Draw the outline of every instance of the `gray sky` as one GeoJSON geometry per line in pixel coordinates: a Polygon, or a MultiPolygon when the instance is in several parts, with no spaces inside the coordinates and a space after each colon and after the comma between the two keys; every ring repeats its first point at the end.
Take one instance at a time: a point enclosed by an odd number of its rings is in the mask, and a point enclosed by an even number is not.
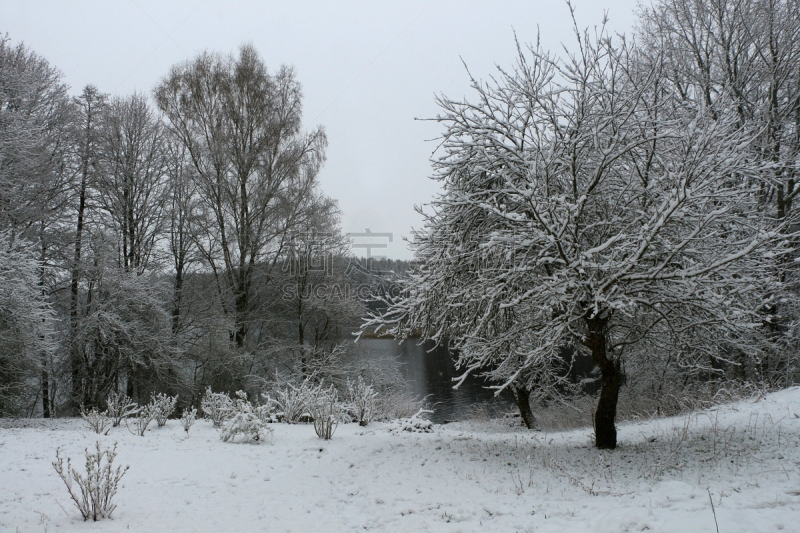
{"type": "MultiPolygon", "coordinates": [[[[437,143],[429,141],[441,132],[439,124],[413,120],[437,115],[434,95],[441,92],[454,99],[469,95],[469,80],[461,61],[465,62],[474,76],[484,79],[495,72],[495,65],[512,66],[515,54],[513,31],[523,43],[534,42],[539,28],[543,45],[554,50],[574,42],[568,7],[561,1],[448,1],[444,0],[291,2],[198,0],[163,2],[144,0],[124,0],[85,2],[0,0],[0,32],[7,32],[13,42],[23,41],[62,70],[74,94],[90,82],[105,92],[123,94],[136,90],[148,93],[171,66],[205,49],[229,53],[246,41],[254,44],[271,70],[283,63],[294,65],[304,91],[304,121],[307,126],[324,124],[329,139],[328,158],[320,177],[323,191],[339,201],[344,231],[393,233],[393,243],[378,237],[372,242],[389,244],[387,250],[373,250],[373,254],[408,260],[411,256],[402,238],[423,221],[412,206],[431,201],[439,185],[427,177],[431,174],[429,159],[437,143]]],[[[630,33],[637,0],[603,0],[602,5],[588,0],[573,0],[579,27],[598,25],[607,9],[612,31],[630,33]]],[[[355,243],[367,243],[368,239],[356,238],[355,243]]]]}

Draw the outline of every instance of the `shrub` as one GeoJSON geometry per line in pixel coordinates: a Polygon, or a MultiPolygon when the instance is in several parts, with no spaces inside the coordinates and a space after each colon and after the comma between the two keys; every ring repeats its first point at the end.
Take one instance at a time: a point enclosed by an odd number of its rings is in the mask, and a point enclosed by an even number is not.
{"type": "Polygon", "coordinates": [[[138,404],[125,394],[120,394],[115,391],[110,393],[107,398],[107,412],[113,423],[113,427],[118,427],[123,419],[138,413],[139,408],[138,404]]]}
{"type": "Polygon", "coordinates": [[[213,393],[211,387],[208,387],[201,401],[201,406],[204,416],[212,420],[214,427],[220,427],[225,420],[230,417],[234,408],[233,400],[225,393],[213,393]]]}
{"type": "Polygon", "coordinates": [[[193,407],[190,411],[187,407],[183,412],[180,420],[181,424],[185,431],[187,436],[191,427],[194,423],[196,419],[197,409],[193,407]]]}
{"type": "Polygon", "coordinates": [[[371,386],[366,384],[360,375],[356,381],[352,383],[349,379],[347,383],[348,395],[348,400],[354,409],[355,417],[360,426],[367,426],[372,419],[375,413],[375,402],[377,397],[377,393],[371,386]]]}
{"type": "Polygon", "coordinates": [[[326,440],[330,440],[342,417],[342,406],[338,400],[338,394],[336,390],[332,385],[326,389],[321,385],[309,390],[309,396],[307,402],[308,410],[312,418],[316,434],[321,438],[326,440]]]}
{"type": "Polygon", "coordinates": [[[87,475],[85,477],[71,466],[71,459],[67,458],[66,469],[59,449],[56,454],[57,459],[52,463],[56,471],[64,482],[71,497],[86,522],[90,518],[95,521],[101,518],[108,518],[116,507],[112,500],[117,491],[118,484],[130,466],[113,468],[113,462],[116,456],[116,443],[111,450],[101,449],[100,443],[96,441],[96,451],[92,452],[85,450],[87,475]],[[78,485],[78,494],[73,489],[73,482],[78,485]]]}
{"type": "Polygon", "coordinates": [[[380,421],[389,421],[401,418],[408,418],[423,409],[426,403],[426,399],[417,399],[417,396],[410,392],[399,388],[387,388],[386,390],[382,390],[375,399],[375,413],[372,419],[380,421]]]}
{"type": "Polygon", "coordinates": [[[134,433],[143,437],[149,425],[155,418],[157,414],[157,408],[151,403],[140,408],[134,420],[134,426],[135,430],[134,433]]]}
{"type": "Polygon", "coordinates": [[[174,412],[176,405],[178,396],[171,397],[163,393],[162,393],[152,395],[151,404],[154,413],[154,417],[157,423],[158,427],[164,427],[169,416],[174,412]]]}
{"type": "Polygon", "coordinates": [[[267,426],[267,424],[259,413],[247,399],[247,394],[241,390],[236,392],[237,398],[233,402],[234,406],[232,411],[232,415],[224,422],[222,431],[220,437],[225,442],[233,442],[239,434],[245,438],[241,442],[255,442],[263,440],[267,434],[272,434],[272,429],[267,426]]]}
{"type": "Polygon", "coordinates": [[[96,408],[92,408],[92,410],[87,413],[81,407],[81,418],[98,434],[102,434],[107,435],[111,427],[112,419],[107,416],[106,412],[98,412],[96,408]]]}
{"type": "Polygon", "coordinates": [[[310,388],[307,380],[298,388],[288,382],[284,388],[278,388],[274,390],[276,397],[272,402],[277,406],[279,416],[284,423],[296,423],[306,411],[306,404],[310,388]]]}

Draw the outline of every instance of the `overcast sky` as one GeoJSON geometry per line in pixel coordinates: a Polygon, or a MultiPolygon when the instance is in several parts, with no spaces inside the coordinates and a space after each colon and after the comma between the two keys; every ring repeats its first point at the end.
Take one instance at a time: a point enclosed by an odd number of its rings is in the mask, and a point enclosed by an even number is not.
{"type": "MultiPolygon", "coordinates": [[[[329,144],[326,164],[319,178],[324,192],[339,201],[344,231],[392,233],[394,242],[378,237],[372,242],[389,244],[387,251],[373,250],[373,254],[408,260],[411,256],[403,239],[423,222],[413,207],[430,201],[439,189],[432,179],[429,161],[442,127],[435,123],[414,120],[436,116],[435,94],[443,93],[452,98],[469,97],[469,80],[461,61],[465,62],[474,76],[484,79],[495,72],[495,65],[510,66],[515,59],[514,30],[521,42],[535,42],[538,28],[544,46],[556,50],[562,42],[572,45],[571,21],[567,4],[557,1],[360,1],[176,1],[122,0],[87,2],[0,0],[0,32],[7,32],[13,42],[22,41],[60,68],[75,95],[89,82],[110,93],[150,92],[173,64],[186,60],[205,49],[229,53],[245,42],[253,43],[272,70],[285,63],[293,65],[304,92],[304,121],[307,128],[321,123],[326,128],[329,144]]],[[[636,0],[573,0],[580,27],[599,25],[607,9],[612,31],[629,34],[633,25],[636,0]]],[[[365,238],[355,238],[356,243],[367,243],[365,238]]]]}

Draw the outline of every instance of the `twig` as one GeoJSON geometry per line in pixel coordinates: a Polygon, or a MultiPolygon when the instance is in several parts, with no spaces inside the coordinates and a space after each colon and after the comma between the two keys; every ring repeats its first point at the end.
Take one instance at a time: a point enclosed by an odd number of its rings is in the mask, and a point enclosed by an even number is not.
{"type": "Polygon", "coordinates": [[[716,515],[712,497],[710,492],[710,488],[707,487],[707,491],[709,496],[709,500],[711,504],[712,511],[714,518],[716,529],[716,533],[719,533],[719,529],[716,515]]]}
{"type": "Polygon", "coordinates": [[[54,498],[54,499],[58,505],[69,519],[70,516],[68,512],[67,512],[57,499],[54,498]]]}

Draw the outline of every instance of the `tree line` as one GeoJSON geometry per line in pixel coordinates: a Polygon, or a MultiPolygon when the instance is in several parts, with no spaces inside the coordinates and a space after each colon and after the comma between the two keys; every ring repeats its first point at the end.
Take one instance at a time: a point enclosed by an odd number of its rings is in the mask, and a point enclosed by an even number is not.
{"type": "Polygon", "coordinates": [[[217,390],[256,390],[265,379],[300,374],[336,350],[344,329],[360,315],[359,301],[316,301],[300,290],[288,299],[280,287],[312,283],[316,278],[343,280],[348,253],[336,202],[320,191],[317,177],[325,159],[327,140],[322,126],[306,132],[302,125],[302,91],[293,68],[284,65],[271,72],[253,47],[245,44],[233,55],[206,52],[173,67],[149,94],[109,95],[90,85],[72,97],[60,71],[32,49],[0,38],[0,414],[53,416],[104,405],[109,392],[121,392],[142,403],[154,392],[181,393],[184,402],[194,402],[208,385],[217,390]],[[323,271],[307,267],[321,257],[330,264],[323,271]]]}

